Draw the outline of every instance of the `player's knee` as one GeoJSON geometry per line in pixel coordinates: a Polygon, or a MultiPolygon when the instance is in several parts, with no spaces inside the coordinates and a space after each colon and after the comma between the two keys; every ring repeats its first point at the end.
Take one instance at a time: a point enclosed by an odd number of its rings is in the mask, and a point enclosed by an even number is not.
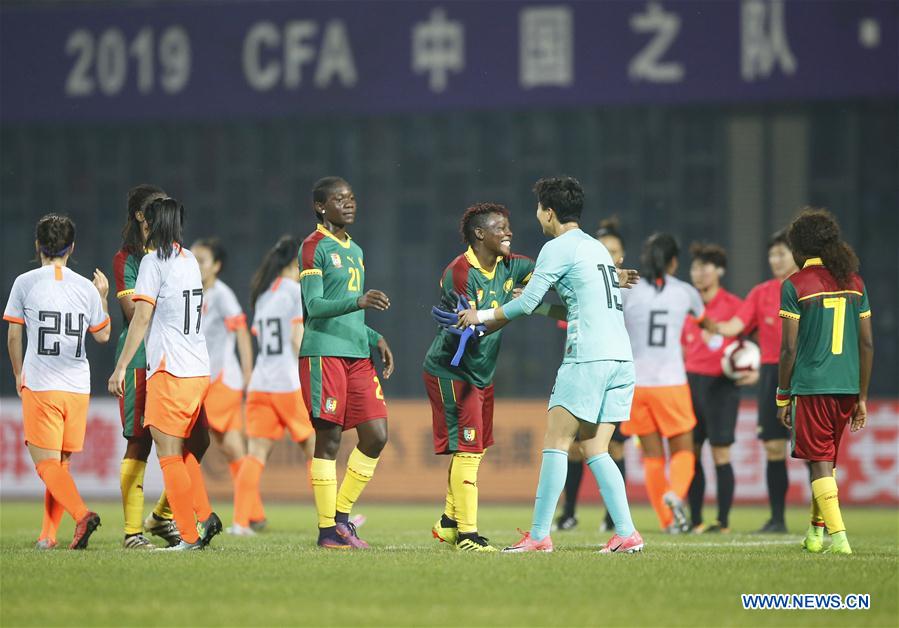
{"type": "Polygon", "coordinates": [[[129,459],[137,460],[145,462],[148,460],[152,444],[152,439],[148,438],[132,438],[128,440],[125,453],[124,458],[129,459]]]}
{"type": "Polygon", "coordinates": [[[776,439],[764,441],[764,445],[767,461],[781,461],[786,459],[786,441],[782,439],[776,439]]]}
{"type": "Polygon", "coordinates": [[[386,445],[388,440],[387,429],[375,430],[364,435],[360,434],[358,449],[367,456],[373,458],[378,458],[386,445]]]}
{"type": "Polygon", "coordinates": [[[714,463],[716,466],[730,463],[730,446],[712,446],[712,456],[714,463]]]}
{"type": "Polygon", "coordinates": [[[342,430],[341,426],[335,424],[321,419],[313,418],[312,420],[315,431],[314,457],[329,460],[335,460],[340,446],[342,430]]]}
{"type": "Polygon", "coordinates": [[[202,459],[210,444],[209,430],[196,427],[191,433],[185,444],[186,449],[191,452],[198,461],[202,459]]]}

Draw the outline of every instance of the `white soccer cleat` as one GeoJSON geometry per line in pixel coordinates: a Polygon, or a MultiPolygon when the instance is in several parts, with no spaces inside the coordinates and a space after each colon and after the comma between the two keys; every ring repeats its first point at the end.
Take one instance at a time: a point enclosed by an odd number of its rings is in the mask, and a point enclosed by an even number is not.
{"type": "Polygon", "coordinates": [[[226,529],[226,533],[230,535],[236,536],[251,537],[257,536],[257,533],[253,529],[249,527],[245,527],[235,523],[226,529]]]}

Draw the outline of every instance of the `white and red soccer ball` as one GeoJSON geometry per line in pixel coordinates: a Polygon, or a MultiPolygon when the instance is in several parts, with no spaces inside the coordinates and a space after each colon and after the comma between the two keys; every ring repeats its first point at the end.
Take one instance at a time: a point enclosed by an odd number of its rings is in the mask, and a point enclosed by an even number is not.
{"type": "Polygon", "coordinates": [[[757,371],[760,366],[760,349],[754,342],[744,339],[740,339],[729,345],[725,350],[721,360],[721,364],[724,374],[728,377],[735,380],[738,379],[748,372],[757,371]]]}

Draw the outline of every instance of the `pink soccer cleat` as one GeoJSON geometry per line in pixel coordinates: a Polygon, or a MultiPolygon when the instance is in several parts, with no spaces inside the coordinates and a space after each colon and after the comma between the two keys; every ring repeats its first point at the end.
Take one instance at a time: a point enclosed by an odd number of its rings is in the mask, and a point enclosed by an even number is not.
{"type": "Polygon", "coordinates": [[[337,536],[341,538],[345,542],[354,549],[369,549],[369,544],[360,538],[358,536],[355,525],[351,522],[345,523],[337,523],[335,531],[337,536]]]}
{"type": "Polygon", "coordinates": [[[605,554],[616,553],[633,553],[642,551],[644,546],[644,542],[640,534],[635,530],[629,537],[623,538],[616,534],[599,550],[599,553],[605,554]]]}
{"type": "Polygon", "coordinates": [[[514,545],[505,548],[501,551],[510,553],[539,551],[540,552],[553,552],[553,544],[550,536],[548,535],[540,541],[536,541],[531,537],[530,532],[525,532],[518,528],[518,532],[524,536],[514,545]]]}

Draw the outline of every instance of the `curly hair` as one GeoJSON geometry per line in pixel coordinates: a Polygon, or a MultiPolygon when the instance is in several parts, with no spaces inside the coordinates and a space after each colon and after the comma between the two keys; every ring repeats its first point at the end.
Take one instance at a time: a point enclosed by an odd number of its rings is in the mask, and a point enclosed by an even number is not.
{"type": "Polygon", "coordinates": [[[835,218],[830,212],[823,208],[805,207],[789,226],[787,235],[791,249],[797,259],[797,266],[803,260],[814,257],[819,257],[841,287],[847,287],[853,274],[858,271],[859,261],[853,249],[842,240],[839,226],[835,218]]]}
{"type": "Polygon", "coordinates": [[[35,237],[40,253],[49,259],[63,257],[70,252],[75,239],[76,231],[74,222],[66,215],[51,213],[40,218],[35,227],[35,237]]]}
{"type": "Polygon", "coordinates": [[[725,249],[718,244],[701,242],[693,242],[690,246],[691,259],[709,263],[719,268],[727,269],[727,255],[725,249]]]}
{"type": "Polygon", "coordinates": [[[476,242],[475,229],[484,227],[488,216],[492,214],[499,214],[508,219],[511,216],[509,210],[504,205],[497,203],[483,202],[474,204],[466,209],[460,222],[459,230],[463,243],[472,245],[476,242]]]}

